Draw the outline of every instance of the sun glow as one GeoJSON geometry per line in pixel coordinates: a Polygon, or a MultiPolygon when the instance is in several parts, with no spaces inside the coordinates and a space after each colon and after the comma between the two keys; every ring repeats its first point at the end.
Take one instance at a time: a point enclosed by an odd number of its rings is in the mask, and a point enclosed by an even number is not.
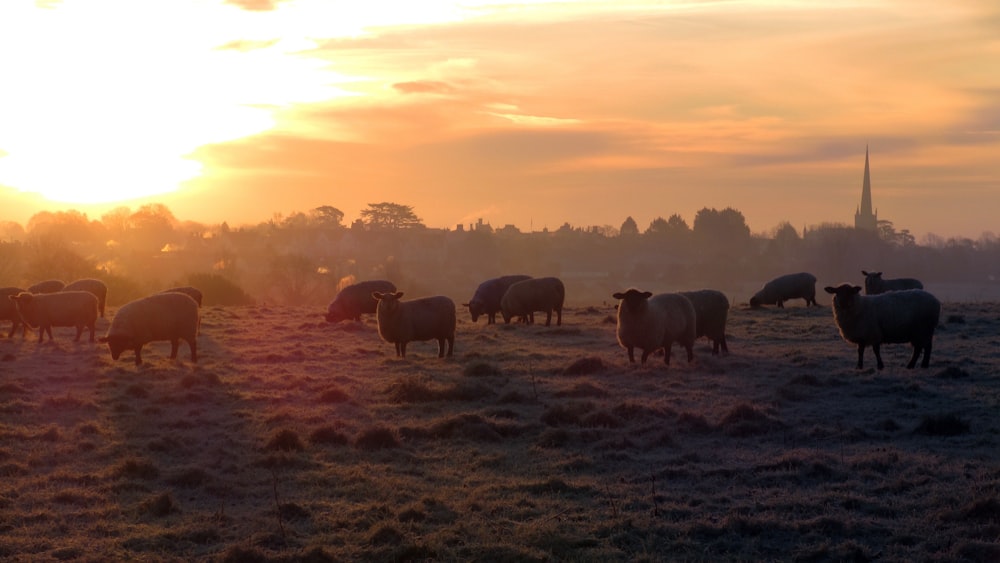
{"type": "Polygon", "coordinates": [[[282,37],[284,30],[262,27],[259,15],[219,4],[208,10],[204,2],[136,2],[132,0],[66,1],[45,9],[17,0],[0,6],[0,52],[10,54],[0,61],[0,185],[40,194],[49,199],[64,202],[93,203],[119,201],[169,192],[201,173],[202,164],[187,157],[199,146],[240,138],[274,128],[278,113],[292,104],[330,99],[344,94],[333,85],[347,80],[326,69],[325,63],[297,55],[312,44],[306,38],[282,37]],[[240,41],[257,41],[252,49],[230,47],[240,41]]]}

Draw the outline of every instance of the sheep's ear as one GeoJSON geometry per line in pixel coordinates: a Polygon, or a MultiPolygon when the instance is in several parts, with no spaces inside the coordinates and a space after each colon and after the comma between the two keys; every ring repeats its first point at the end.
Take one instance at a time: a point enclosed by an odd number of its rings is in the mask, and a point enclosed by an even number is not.
{"type": "Polygon", "coordinates": [[[400,299],[405,294],[402,292],[396,292],[394,295],[395,298],[400,299]]]}
{"type": "Polygon", "coordinates": [[[461,306],[466,307],[470,306],[469,305],[469,303],[462,303],[461,306]]]}
{"type": "Polygon", "coordinates": [[[617,293],[612,294],[612,297],[616,299],[624,299],[626,295],[620,292],[615,292],[617,293]]]}
{"type": "Polygon", "coordinates": [[[372,293],[372,295],[373,299],[377,300],[381,300],[383,298],[383,294],[380,292],[376,291],[372,293]]]}
{"type": "Polygon", "coordinates": [[[835,288],[831,286],[826,286],[824,289],[827,293],[834,294],[836,293],[836,288],[835,288]]]}
{"type": "Polygon", "coordinates": [[[863,270],[861,271],[864,276],[868,276],[869,274],[869,273],[863,270]]]}
{"type": "Polygon", "coordinates": [[[646,299],[647,299],[653,295],[653,293],[649,291],[644,291],[646,292],[642,292],[641,296],[646,299]]]}
{"type": "Polygon", "coordinates": [[[109,340],[107,336],[103,336],[98,338],[98,341],[102,343],[107,343],[109,340]]]}
{"type": "Polygon", "coordinates": [[[860,293],[860,292],[862,289],[862,287],[858,286],[852,286],[851,288],[853,293],[860,293]]]}

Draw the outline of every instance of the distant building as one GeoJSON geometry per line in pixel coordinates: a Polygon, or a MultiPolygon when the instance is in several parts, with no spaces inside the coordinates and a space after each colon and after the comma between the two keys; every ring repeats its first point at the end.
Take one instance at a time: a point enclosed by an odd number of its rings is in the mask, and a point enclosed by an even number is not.
{"type": "Polygon", "coordinates": [[[873,212],[872,202],[868,146],[866,144],[866,152],[863,181],[861,202],[855,213],[855,228],[861,230],[877,231],[878,225],[877,211],[873,212]]]}

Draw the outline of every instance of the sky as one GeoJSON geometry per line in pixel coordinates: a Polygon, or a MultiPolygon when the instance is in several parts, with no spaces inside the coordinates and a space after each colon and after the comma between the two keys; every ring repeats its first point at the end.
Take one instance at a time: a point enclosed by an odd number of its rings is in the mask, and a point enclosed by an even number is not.
{"type": "Polygon", "coordinates": [[[1000,232],[1000,6],[995,0],[835,0],[497,1],[181,0],[3,0],[0,7],[0,221],[26,222],[36,212],[76,209],[95,219],[114,207],[162,202],[180,219],[242,226],[330,204],[344,212],[348,224],[371,202],[408,204],[427,226],[449,228],[479,221],[536,231],[563,226],[619,226],[630,215],[643,231],[653,219],[679,214],[691,226],[698,209],[731,207],[742,212],[753,233],[767,234],[786,221],[798,228],[825,223],[851,223],[860,201],[866,146],[870,152],[873,203],[880,217],[917,236],[977,237],[1000,232]]]}

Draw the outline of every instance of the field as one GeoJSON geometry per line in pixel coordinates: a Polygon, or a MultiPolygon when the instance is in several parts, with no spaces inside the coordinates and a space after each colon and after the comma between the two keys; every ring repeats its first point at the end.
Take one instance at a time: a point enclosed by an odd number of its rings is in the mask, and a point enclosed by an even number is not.
{"type": "Polygon", "coordinates": [[[114,363],[104,345],[72,341],[74,329],[56,329],[56,342],[0,338],[0,559],[19,561],[611,561],[718,560],[881,561],[1000,560],[1000,303],[945,303],[929,369],[906,370],[909,345],[884,346],[885,370],[877,373],[869,350],[865,370],[855,370],[856,350],[839,338],[828,307],[804,308],[797,302],[785,309],[733,307],[728,328],[730,355],[713,357],[709,341],[699,341],[690,365],[676,347],[669,368],[656,356],[645,366],[632,366],[616,342],[613,303],[567,309],[561,327],[472,324],[462,309],[454,358],[439,360],[435,342],[412,343],[404,360],[377,336],[374,319],[328,325],[317,309],[269,307],[204,308],[198,363],[191,363],[184,343],[177,361],[168,359],[169,343],[154,343],[142,351],[146,364],[136,368],[131,353],[114,363]]]}

